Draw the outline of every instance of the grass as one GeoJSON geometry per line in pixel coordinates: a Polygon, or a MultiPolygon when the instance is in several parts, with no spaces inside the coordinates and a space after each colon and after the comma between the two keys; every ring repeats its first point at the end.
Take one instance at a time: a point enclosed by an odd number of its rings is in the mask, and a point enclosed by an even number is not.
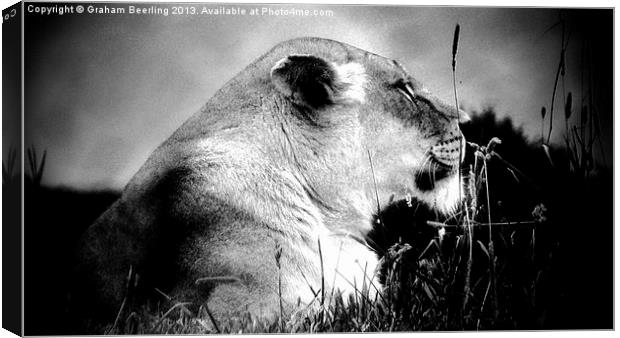
{"type": "MultiPolygon", "coordinates": [[[[420,250],[407,243],[396,243],[390,247],[383,258],[385,269],[384,282],[386,286],[381,297],[373,299],[369,296],[370,285],[361,285],[359,294],[351,295],[346,302],[338,292],[331,297],[323,293],[317,296],[319,307],[301,316],[293,316],[281,312],[280,318],[274,322],[257,321],[250,317],[232,318],[224,323],[215,323],[204,307],[196,313],[191,311],[186,303],[159,304],[160,310],[144,307],[139,311],[123,315],[125,324],[104,330],[110,333],[157,334],[254,333],[258,332],[277,333],[358,332],[437,330],[509,329],[522,328],[515,321],[514,314],[502,307],[510,300],[497,298],[497,294],[511,294],[517,286],[510,278],[509,254],[499,256],[495,262],[501,271],[498,275],[489,268],[489,246],[481,241],[468,238],[467,232],[451,231],[430,240],[425,248],[420,250]],[[470,244],[475,254],[474,270],[471,274],[471,287],[467,286],[461,269],[468,258],[470,244]],[[496,284],[500,292],[492,289],[496,284]]],[[[527,288],[528,299],[535,299],[536,280],[526,279],[534,284],[518,286],[527,288]]],[[[502,248],[510,252],[519,251],[518,247],[514,243],[502,248]]],[[[524,265],[534,261],[534,256],[524,258],[524,265]]]]}

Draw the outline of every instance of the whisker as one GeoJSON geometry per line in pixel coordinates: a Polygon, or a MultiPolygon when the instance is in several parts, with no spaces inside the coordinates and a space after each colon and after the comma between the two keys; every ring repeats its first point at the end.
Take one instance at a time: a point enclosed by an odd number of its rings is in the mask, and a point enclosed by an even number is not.
{"type": "Polygon", "coordinates": [[[427,164],[431,162],[431,157],[430,152],[427,151],[424,156],[424,159],[420,167],[420,169],[416,174],[416,179],[420,177],[426,173],[424,169],[427,164]]]}

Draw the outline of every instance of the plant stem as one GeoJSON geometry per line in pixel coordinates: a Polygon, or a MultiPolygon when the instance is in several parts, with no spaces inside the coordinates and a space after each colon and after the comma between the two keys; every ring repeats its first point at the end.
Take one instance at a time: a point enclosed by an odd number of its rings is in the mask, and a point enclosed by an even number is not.
{"type": "MultiPolygon", "coordinates": [[[[496,283],[496,269],[495,264],[494,243],[492,237],[492,227],[493,226],[489,225],[488,229],[489,241],[489,245],[488,252],[489,250],[490,270],[490,279],[489,283],[491,290],[492,298],[492,302],[494,309],[493,313],[496,320],[498,316],[498,311],[496,283]]],[[[487,205],[488,223],[492,225],[489,187],[488,168],[486,158],[483,162],[484,167],[487,205]]]]}

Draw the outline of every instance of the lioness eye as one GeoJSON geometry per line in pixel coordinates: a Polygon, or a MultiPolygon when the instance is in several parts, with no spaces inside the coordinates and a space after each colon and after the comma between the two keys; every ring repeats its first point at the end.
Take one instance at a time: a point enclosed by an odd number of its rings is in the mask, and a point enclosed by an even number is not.
{"type": "Polygon", "coordinates": [[[395,84],[395,88],[402,94],[410,101],[415,104],[415,94],[413,89],[410,83],[408,82],[403,81],[399,81],[395,84]]]}
{"type": "Polygon", "coordinates": [[[409,83],[404,81],[399,81],[394,85],[397,90],[411,101],[415,98],[415,95],[413,89],[409,83]]]}

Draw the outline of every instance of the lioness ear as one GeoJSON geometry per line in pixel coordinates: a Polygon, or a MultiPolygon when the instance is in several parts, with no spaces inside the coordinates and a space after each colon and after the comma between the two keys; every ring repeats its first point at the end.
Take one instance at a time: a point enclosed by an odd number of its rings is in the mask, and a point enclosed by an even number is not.
{"type": "Polygon", "coordinates": [[[364,98],[365,71],[360,64],[352,63],[341,65],[336,65],[316,56],[308,55],[290,55],[277,62],[271,70],[271,79],[278,91],[297,104],[303,105],[312,108],[321,108],[331,104],[343,102],[362,102],[364,98]]]}

